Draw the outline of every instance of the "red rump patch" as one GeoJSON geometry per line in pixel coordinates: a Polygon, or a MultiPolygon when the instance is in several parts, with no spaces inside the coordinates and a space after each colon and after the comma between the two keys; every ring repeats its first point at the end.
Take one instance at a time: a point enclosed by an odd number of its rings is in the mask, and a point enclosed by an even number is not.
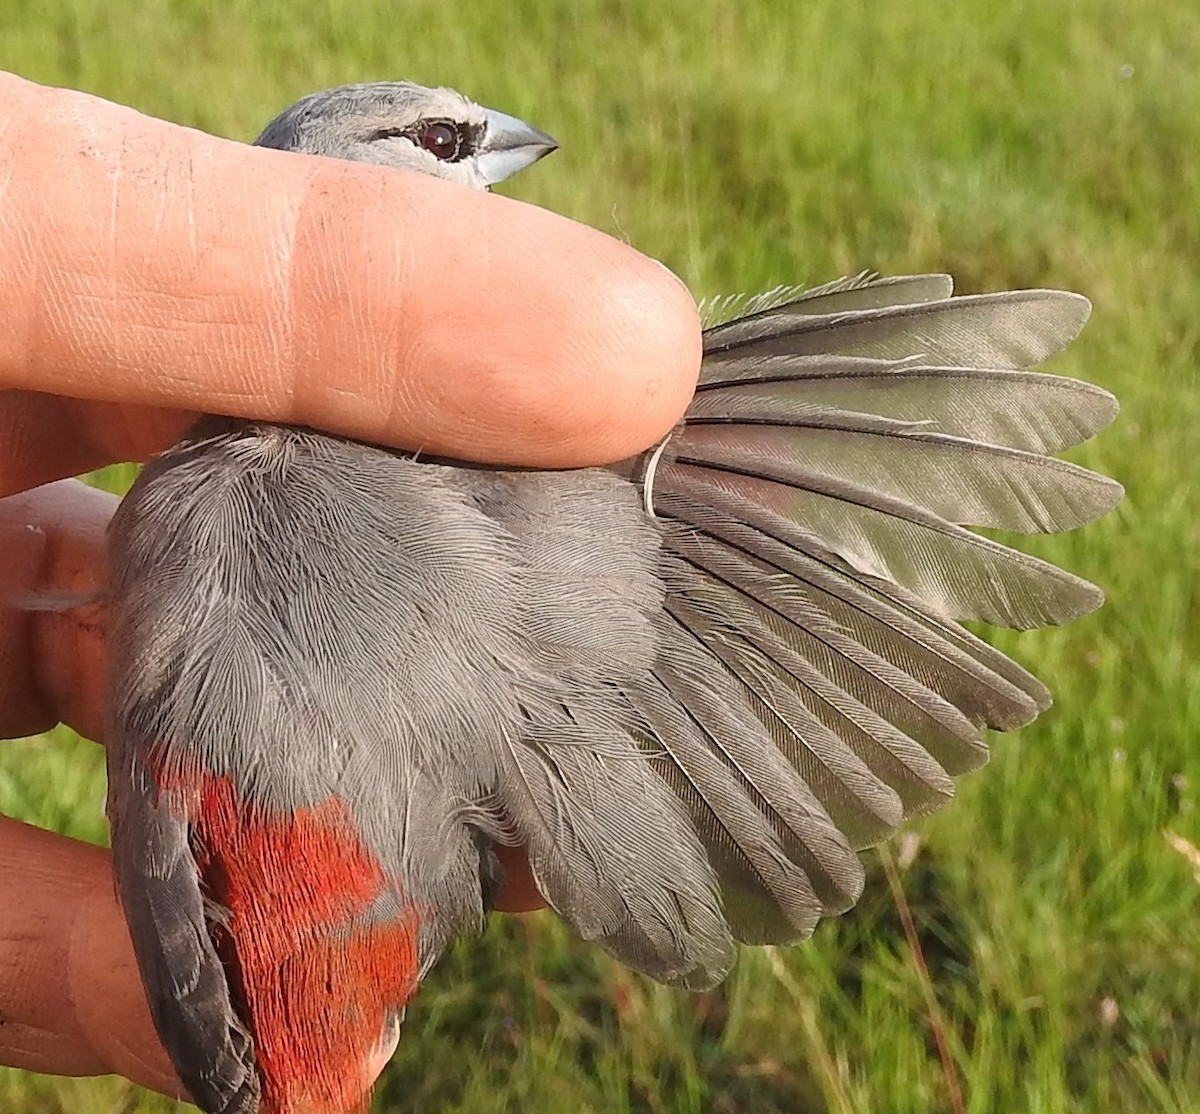
{"type": "Polygon", "coordinates": [[[193,827],[193,846],[206,894],[229,911],[227,923],[213,927],[213,938],[228,974],[233,999],[252,1034],[263,1093],[263,1114],[366,1114],[371,1097],[366,1069],[391,1013],[416,990],[418,911],[410,906],[399,920],[375,921],[369,916],[378,898],[394,885],[362,841],[345,802],[338,797],[287,815],[268,815],[241,799],[229,778],[199,774],[173,779],[169,789],[193,827]]]}

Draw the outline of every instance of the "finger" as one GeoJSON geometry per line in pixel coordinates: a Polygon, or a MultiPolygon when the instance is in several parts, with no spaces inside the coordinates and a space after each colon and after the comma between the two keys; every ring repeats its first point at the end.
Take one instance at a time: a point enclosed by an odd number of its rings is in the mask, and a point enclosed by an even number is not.
{"type": "Polygon", "coordinates": [[[0,162],[8,174],[0,201],[0,385],[91,399],[311,424],[348,435],[465,459],[553,467],[612,462],[652,444],[675,423],[692,393],[699,359],[699,327],[692,299],[665,269],[605,235],[539,209],[425,176],[244,146],[170,125],[79,93],[46,89],[0,74],[0,162]]]}
{"type": "Polygon", "coordinates": [[[88,738],[99,739],[103,718],[104,648],[102,605],[93,604],[64,611],[28,611],[10,605],[34,598],[95,598],[102,595],[105,575],[105,530],[118,502],[116,497],[69,479],[0,500],[0,549],[8,563],[0,589],[0,737],[16,737],[38,733],[64,721],[88,738]]]}
{"type": "Polygon", "coordinates": [[[60,1075],[120,1074],[146,1087],[177,1097],[183,1094],[155,1033],[137,971],[128,934],[118,906],[107,852],[0,816],[0,968],[0,1018],[0,1064],[60,1075]]]}
{"type": "Polygon", "coordinates": [[[494,849],[502,868],[502,886],[494,905],[498,911],[512,913],[523,913],[545,908],[548,904],[537,888],[528,859],[525,848],[495,844],[494,849]]]}
{"type": "Polygon", "coordinates": [[[117,461],[141,461],[173,444],[196,417],[192,413],[85,400],[31,391],[0,391],[0,497],[96,469],[117,461]]]}

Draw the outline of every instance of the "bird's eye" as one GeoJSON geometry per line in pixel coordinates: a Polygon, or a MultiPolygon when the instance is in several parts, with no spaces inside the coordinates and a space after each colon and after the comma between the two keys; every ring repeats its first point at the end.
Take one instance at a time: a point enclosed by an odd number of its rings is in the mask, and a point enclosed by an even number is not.
{"type": "Polygon", "coordinates": [[[462,155],[463,137],[461,131],[451,123],[443,121],[424,124],[416,135],[420,145],[440,160],[453,161],[462,155]]]}

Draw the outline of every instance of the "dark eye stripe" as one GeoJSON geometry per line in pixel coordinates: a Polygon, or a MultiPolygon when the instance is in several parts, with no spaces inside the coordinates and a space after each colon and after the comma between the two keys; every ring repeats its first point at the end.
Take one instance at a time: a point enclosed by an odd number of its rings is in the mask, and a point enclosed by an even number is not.
{"type": "Polygon", "coordinates": [[[470,125],[465,125],[446,119],[422,121],[406,128],[380,128],[368,136],[368,142],[404,137],[418,147],[428,151],[442,161],[456,162],[473,154],[478,144],[480,128],[470,125]]]}
{"type": "Polygon", "coordinates": [[[372,133],[368,136],[368,142],[401,137],[413,138],[412,132],[407,129],[389,128],[385,128],[372,133]]]}

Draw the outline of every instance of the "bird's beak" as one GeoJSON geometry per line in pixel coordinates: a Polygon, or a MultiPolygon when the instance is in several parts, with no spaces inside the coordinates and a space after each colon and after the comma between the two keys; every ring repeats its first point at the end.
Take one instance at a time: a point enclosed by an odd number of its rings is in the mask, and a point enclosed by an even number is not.
{"type": "Polygon", "coordinates": [[[476,157],[477,166],[486,185],[490,187],[504,180],[558,148],[557,142],[547,134],[521,120],[489,108],[485,113],[487,124],[487,137],[476,157]]]}

